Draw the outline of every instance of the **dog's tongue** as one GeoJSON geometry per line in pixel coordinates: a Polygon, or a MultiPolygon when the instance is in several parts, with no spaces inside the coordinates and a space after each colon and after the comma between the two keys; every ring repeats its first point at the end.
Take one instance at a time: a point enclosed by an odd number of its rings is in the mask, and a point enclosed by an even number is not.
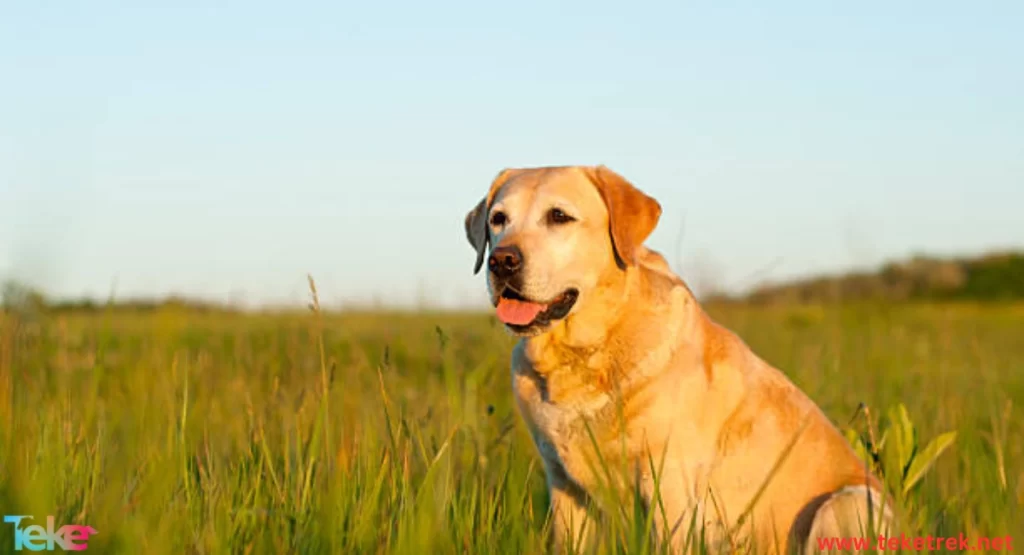
{"type": "Polygon", "coordinates": [[[502,297],[499,301],[497,308],[497,315],[502,322],[513,325],[526,325],[531,323],[547,306],[537,303],[509,299],[502,297]]]}

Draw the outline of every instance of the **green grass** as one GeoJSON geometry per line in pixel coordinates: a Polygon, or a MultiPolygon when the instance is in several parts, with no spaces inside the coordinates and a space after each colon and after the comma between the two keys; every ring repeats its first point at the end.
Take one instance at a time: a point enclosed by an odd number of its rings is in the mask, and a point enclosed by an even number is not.
{"type": "MultiPolygon", "coordinates": [[[[144,314],[113,311],[76,315],[0,316],[0,511],[96,527],[89,550],[100,553],[537,553],[545,546],[547,501],[542,469],[512,403],[508,365],[512,341],[488,314],[333,314],[231,315],[172,308],[144,314]]],[[[781,368],[840,425],[867,434],[863,417],[854,418],[860,403],[866,404],[875,426],[885,429],[888,409],[903,403],[923,445],[945,431],[956,430],[956,440],[906,496],[914,531],[922,535],[1010,536],[1024,543],[1024,306],[935,305],[792,308],[717,307],[709,310],[767,360],[781,368]]],[[[602,546],[632,553],[651,547],[638,532],[646,523],[637,513],[638,524],[609,527],[602,546]]],[[[0,527],[0,552],[13,546],[12,525],[0,527]]]]}

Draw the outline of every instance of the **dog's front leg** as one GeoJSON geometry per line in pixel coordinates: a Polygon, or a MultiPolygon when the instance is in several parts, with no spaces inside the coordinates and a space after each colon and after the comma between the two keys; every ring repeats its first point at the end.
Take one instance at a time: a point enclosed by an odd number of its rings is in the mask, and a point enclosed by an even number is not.
{"type": "Polygon", "coordinates": [[[587,505],[588,498],[585,492],[567,476],[559,462],[544,460],[550,501],[552,547],[555,553],[579,553],[585,548],[591,525],[588,521],[587,505]]]}
{"type": "Polygon", "coordinates": [[[589,535],[586,507],[575,493],[563,484],[550,484],[549,488],[551,503],[553,534],[553,548],[556,553],[578,553],[582,551],[589,535]]]}
{"type": "Polygon", "coordinates": [[[714,551],[722,545],[722,531],[715,525],[714,508],[707,505],[713,500],[697,498],[694,494],[694,482],[687,477],[695,474],[692,470],[687,474],[678,464],[668,463],[656,481],[650,474],[643,477],[642,487],[659,541],[670,546],[671,553],[699,553],[708,550],[714,551]]]}

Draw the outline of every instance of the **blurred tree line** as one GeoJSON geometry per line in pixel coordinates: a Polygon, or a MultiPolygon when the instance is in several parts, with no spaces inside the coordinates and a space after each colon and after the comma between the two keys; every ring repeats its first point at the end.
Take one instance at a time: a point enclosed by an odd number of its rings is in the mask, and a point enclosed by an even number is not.
{"type": "MultiPolygon", "coordinates": [[[[887,263],[877,271],[820,277],[780,284],[762,286],[741,297],[715,297],[708,301],[790,304],[849,301],[897,301],[934,300],[1008,301],[1024,298],[1024,252],[991,253],[975,258],[945,259],[923,256],[914,257],[906,261],[887,263]]],[[[201,311],[232,311],[231,306],[176,297],[161,299],[133,299],[99,303],[90,299],[50,300],[41,292],[25,284],[8,280],[0,288],[0,308],[9,313],[14,312],[24,316],[37,315],[43,312],[90,312],[113,306],[125,310],[148,311],[171,307],[201,311]]]]}
{"type": "Polygon", "coordinates": [[[42,292],[26,284],[12,280],[6,280],[0,287],[0,308],[7,312],[26,316],[37,315],[43,312],[92,312],[115,306],[119,309],[143,312],[172,307],[198,311],[231,311],[231,306],[178,297],[170,297],[162,299],[128,299],[106,302],[98,302],[90,298],[54,300],[50,299],[42,292]]]}
{"type": "Polygon", "coordinates": [[[804,303],[875,300],[879,301],[944,300],[1005,301],[1024,298],[1024,252],[1002,252],[988,254],[974,258],[941,258],[918,256],[902,262],[889,262],[876,271],[819,277],[782,284],[761,286],[742,299],[757,303],[804,303]]]}

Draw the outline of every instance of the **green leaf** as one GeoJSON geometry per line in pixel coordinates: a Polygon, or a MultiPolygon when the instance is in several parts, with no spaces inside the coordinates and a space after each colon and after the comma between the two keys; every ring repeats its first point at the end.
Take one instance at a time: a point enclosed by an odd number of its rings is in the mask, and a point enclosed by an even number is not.
{"type": "Polygon", "coordinates": [[[889,430],[887,429],[881,433],[881,437],[878,441],[878,445],[874,446],[874,451],[877,453],[881,453],[885,448],[886,443],[889,436],[889,430]]]}
{"type": "Polygon", "coordinates": [[[907,470],[916,449],[916,431],[904,405],[901,403],[889,410],[890,427],[895,435],[893,448],[896,450],[895,454],[900,476],[905,478],[907,470]]]}
{"type": "Polygon", "coordinates": [[[914,458],[904,480],[903,493],[906,494],[924,475],[942,453],[953,444],[956,438],[957,432],[953,431],[938,436],[918,455],[914,458]]]}
{"type": "Polygon", "coordinates": [[[858,459],[872,466],[873,464],[871,457],[868,453],[864,443],[855,429],[846,429],[844,434],[856,454],[858,459]]]}

